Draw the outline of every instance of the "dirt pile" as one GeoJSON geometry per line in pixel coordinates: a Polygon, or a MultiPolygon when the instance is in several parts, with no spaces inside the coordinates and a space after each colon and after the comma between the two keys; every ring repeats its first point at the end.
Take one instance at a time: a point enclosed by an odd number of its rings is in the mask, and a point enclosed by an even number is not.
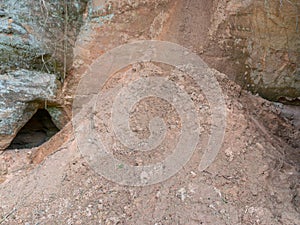
{"type": "MultiPolygon", "coordinates": [[[[224,75],[216,71],[215,75],[221,84],[226,100],[228,116],[226,133],[222,148],[216,160],[205,172],[198,172],[199,161],[203,152],[200,145],[187,165],[177,174],[163,183],[144,187],[133,187],[121,186],[107,180],[96,174],[81,156],[73,136],[69,131],[65,130],[67,141],[52,155],[38,167],[33,167],[29,160],[32,150],[28,150],[17,152],[6,152],[1,155],[1,173],[6,174],[6,181],[0,185],[1,197],[1,215],[12,213],[6,220],[7,224],[30,223],[44,223],[48,224],[54,221],[66,224],[93,224],[97,223],[112,224],[154,224],[217,224],[299,224],[299,132],[294,129],[292,125],[284,121],[279,115],[278,107],[267,101],[243,91],[224,75]]],[[[115,153],[124,160],[133,160],[132,156],[125,154],[117,148],[115,153]]],[[[175,142],[171,135],[166,141],[171,145],[175,142]]],[[[170,109],[166,107],[160,112],[168,115],[170,109]]],[[[139,160],[131,163],[143,163],[144,158],[139,160]]],[[[143,126],[142,121],[137,121],[139,126],[143,126]]],[[[139,135],[148,135],[141,131],[139,135]]],[[[133,68],[128,68],[129,73],[133,68]]]]}
{"type": "MultiPolygon", "coordinates": [[[[255,7],[260,1],[201,1],[197,0],[183,1],[141,1],[105,1],[94,1],[93,7],[86,12],[87,21],[79,33],[74,51],[74,62],[58,98],[66,111],[71,111],[73,97],[78,83],[91,63],[101,55],[113,48],[136,40],[155,39],[176,42],[197,53],[212,67],[220,70],[208,69],[209,73],[216,77],[222,89],[226,103],[227,121],[226,131],[222,147],[214,163],[204,171],[199,171],[198,167],[209,135],[210,113],[205,94],[195,87],[193,82],[179,71],[162,64],[149,62],[131,65],[112,75],[103,89],[108,92],[103,98],[103,111],[96,112],[96,127],[104,137],[115,156],[125,162],[137,166],[158,161],[170,153],[180,135],[179,131],[181,127],[177,113],[170,105],[161,99],[149,98],[136,105],[130,118],[130,128],[141,138],[149,137],[149,120],[157,115],[165,119],[169,132],[165,137],[164,145],[149,154],[141,154],[122,147],[109,126],[111,114],[108,107],[115,97],[114,87],[125,86],[139,77],[161,77],[176,83],[189,93],[198,110],[199,120],[202,127],[202,137],[191,159],[176,175],[161,183],[143,187],[123,186],[105,179],[97,174],[81,155],[70,123],[50,140],[39,148],[2,152],[0,156],[0,224],[156,224],[275,224],[300,224],[300,182],[300,132],[295,119],[290,116],[290,120],[282,117],[283,114],[296,115],[298,111],[292,113],[280,104],[270,102],[243,90],[241,86],[232,81],[238,77],[250,77],[256,73],[255,65],[251,68],[246,68],[248,59],[265,52],[253,53],[243,49],[248,41],[260,39],[255,34],[234,45],[234,41],[244,32],[248,32],[245,25],[233,39],[232,32],[237,29],[228,25],[233,18],[245,15],[238,23],[253,19],[259,9],[255,7]],[[235,14],[252,9],[254,14],[235,14]],[[233,11],[232,15],[225,10],[233,11]]],[[[285,66],[282,72],[295,67],[285,66]]],[[[90,122],[89,118],[82,118],[82,122],[90,122]]],[[[276,64],[273,69],[278,69],[276,64]]]]}

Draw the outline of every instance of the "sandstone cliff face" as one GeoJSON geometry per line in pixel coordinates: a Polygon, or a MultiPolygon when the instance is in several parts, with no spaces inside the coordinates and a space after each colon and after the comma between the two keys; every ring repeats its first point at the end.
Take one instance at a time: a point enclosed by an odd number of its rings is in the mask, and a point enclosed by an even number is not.
{"type": "Polygon", "coordinates": [[[195,0],[177,1],[174,8],[167,11],[169,15],[169,21],[163,27],[164,34],[162,38],[168,40],[178,43],[197,52],[210,66],[226,74],[245,88],[266,98],[272,101],[280,101],[290,104],[299,104],[300,88],[300,39],[299,22],[300,2],[296,0],[280,0],[276,1],[264,0],[216,0],[212,1],[206,0],[201,1],[195,0]]]}
{"type": "MultiPolygon", "coordinates": [[[[143,0],[130,1],[82,0],[61,1],[53,0],[48,1],[10,0],[6,1],[0,0],[0,83],[5,84],[7,77],[12,77],[10,97],[16,104],[24,104],[25,111],[19,110],[10,126],[15,129],[0,128],[0,134],[3,139],[10,132],[8,140],[23,126],[39,107],[44,107],[41,102],[51,102],[47,109],[58,127],[62,128],[68,119],[66,111],[70,111],[73,95],[77,84],[87,67],[99,56],[114,47],[131,41],[145,39],[159,39],[178,43],[197,52],[211,66],[226,74],[245,88],[270,100],[294,104],[299,104],[300,88],[300,44],[298,19],[300,8],[298,0],[280,0],[276,1],[266,0],[190,0],[186,1],[178,0],[165,0],[161,1],[143,0]],[[26,87],[30,87],[32,81],[37,90],[41,88],[31,79],[36,76],[41,76],[46,82],[42,82],[41,87],[47,83],[48,79],[56,78],[56,86],[52,86],[54,95],[45,95],[40,99],[31,96],[24,100],[19,99],[19,81],[26,87]],[[59,81],[64,81],[67,77],[61,94],[59,81]],[[16,78],[14,74],[27,74],[23,76],[16,78]],[[59,101],[57,95],[61,96],[59,101]],[[65,77],[68,71],[69,76],[65,77]],[[81,26],[81,31],[78,35],[81,26]]],[[[2,103],[2,120],[9,124],[8,113],[9,107],[4,104],[8,95],[0,95],[2,103]]],[[[5,141],[5,145],[0,146],[1,150],[10,141],[5,141]]],[[[9,87],[5,86],[1,93],[9,87]]]]}
{"type": "Polygon", "coordinates": [[[299,104],[300,88],[300,29],[299,25],[300,9],[300,2],[296,0],[282,0],[278,1],[262,0],[249,0],[245,1],[237,0],[228,1],[220,0],[214,2],[214,13],[212,17],[212,26],[210,32],[211,38],[220,42],[223,52],[229,52],[230,56],[229,60],[234,61],[239,71],[236,75],[236,80],[248,89],[272,101],[281,101],[294,104],[299,104]]]}

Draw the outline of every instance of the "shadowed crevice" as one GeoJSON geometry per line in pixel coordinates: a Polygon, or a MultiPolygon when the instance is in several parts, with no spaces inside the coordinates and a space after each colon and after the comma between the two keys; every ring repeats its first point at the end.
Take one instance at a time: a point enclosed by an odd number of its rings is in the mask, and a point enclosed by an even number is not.
{"type": "Polygon", "coordinates": [[[23,149],[37,147],[49,140],[52,136],[56,134],[59,130],[52,121],[50,116],[46,109],[39,109],[36,113],[25,125],[18,133],[8,148],[9,149],[23,149]]]}

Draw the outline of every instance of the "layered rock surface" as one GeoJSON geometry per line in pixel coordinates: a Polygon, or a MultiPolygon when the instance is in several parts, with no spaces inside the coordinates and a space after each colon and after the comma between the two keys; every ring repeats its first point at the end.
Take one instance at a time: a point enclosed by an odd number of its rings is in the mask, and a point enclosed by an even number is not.
{"type": "MultiPolygon", "coordinates": [[[[72,96],[83,71],[98,57],[109,49],[133,40],[148,39],[159,39],[178,43],[197,52],[210,66],[226,74],[246,88],[270,100],[294,104],[299,104],[300,88],[300,44],[298,20],[300,7],[298,1],[294,0],[271,1],[263,0],[232,0],[200,1],[196,0],[184,1],[152,1],[148,0],[132,1],[79,0],[63,1],[52,0],[48,1],[35,1],[23,0],[16,2],[12,0],[0,0],[0,82],[4,82],[3,74],[24,73],[23,68],[28,73],[40,76],[47,80],[49,75],[53,73],[57,80],[65,80],[66,72],[72,68],[65,91],[62,95],[63,101],[50,100],[53,96],[43,99],[56,102],[48,110],[59,129],[65,125],[66,117],[63,109],[71,106],[72,96]],[[77,36],[85,14],[87,19],[79,37],[77,36]],[[73,56],[73,47],[77,40],[77,47],[73,56]],[[90,3],[87,11],[85,6],[90,3]]],[[[35,112],[40,102],[31,99],[31,106],[27,105],[27,109],[32,108],[31,115],[35,112]]],[[[2,116],[2,120],[9,121],[7,117],[2,116]]],[[[23,83],[27,88],[31,83],[23,83]]],[[[16,130],[22,126],[22,121],[16,130]]]]}
{"type": "Polygon", "coordinates": [[[0,140],[0,150],[4,150],[11,142],[18,132],[35,113],[42,104],[47,101],[54,101],[60,84],[56,80],[56,76],[52,74],[42,73],[34,71],[24,70],[20,70],[0,75],[0,140]]]}
{"type": "Polygon", "coordinates": [[[239,0],[232,0],[230,1],[220,0],[214,2],[214,13],[212,19],[212,26],[210,30],[210,34],[213,40],[217,40],[223,52],[233,64],[239,71],[235,76],[236,80],[245,87],[255,93],[259,94],[263,97],[273,101],[279,101],[292,104],[299,104],[300,90],[300,33],[299,20],[300,2],[296,0],[283,0],[279,1],[259,0],[249,0],[245,1],[239,0]]]}
{"type": "Polygon", "coordinates": [[[5,149],[10,143],[17,133],[35,113],[38,108],[47,108],[54,122],[57,122],[57,127],[62,128],[66,121],[63,105],[56,101],[56,97],[59,92],[61,86],[59,81],[63,81],[72,62],[73,46],[80,26],[87,1],[83,0],[61,1],[52,0],[48,1],[31,1],[27,0],[15,1],[7,0],[9,1],[0,1],[0,112],[0,150],[5,149]],[[49,101],[51,104],[48,108],[49,101]]]}

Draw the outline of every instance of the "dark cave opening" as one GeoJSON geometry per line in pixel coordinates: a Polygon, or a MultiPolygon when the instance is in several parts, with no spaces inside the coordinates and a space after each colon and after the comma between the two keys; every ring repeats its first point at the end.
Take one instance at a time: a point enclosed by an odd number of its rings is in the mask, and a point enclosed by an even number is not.
{"type": "Polygon", "coordinates": [[[9,149],[25,149],[30,148],[37,147],[49,140],[52,136],[56,134],[59,130],[52,121],[51,117],[46,109],[39,109],[35,114],[25,125],[18,133],[8,148],[9,149]]]}

